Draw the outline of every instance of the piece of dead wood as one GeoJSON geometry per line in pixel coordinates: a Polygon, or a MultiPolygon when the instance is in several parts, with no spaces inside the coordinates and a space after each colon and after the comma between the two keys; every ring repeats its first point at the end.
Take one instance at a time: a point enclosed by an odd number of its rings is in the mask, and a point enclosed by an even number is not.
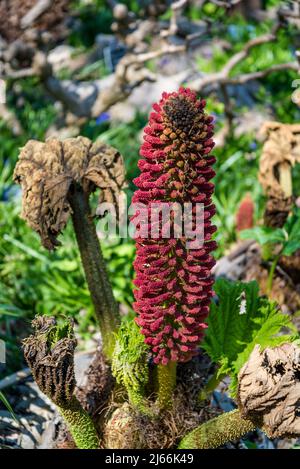
{"type": "Polygon", "coordinates": [[[256,345],[248,361],[241,370],[238,378],[239,382],[238,389],[238,404],[243,418],[252,420],[256,422],[258,426],[262,427],[269,437],[274,438],[284,436],[300,436],[300,348],[294,344],[287,343],[277,347],[261,350],[260,346],[256,345]]]}
{"type": "Polygon", "coordinates": [[[281,21],[276,21],[270,33],[265,34],[251,39],[245,43],[241,51],[237,52],[231,57],[229,59],[220,71],[202,76],[187,83],[187,86],[199,92],[203,92],[208,87],[212,90],[216,89],[221,85],[242,85],[252,80],[263,78],[276,71],[289,70],[299,71],[299,64],[297,61],[277,64],[263,70],[232,76],[232,72],[234,68],[248,57],[254,47],[264,44],[277,41],[277,32],[281,29],[282,25],[281,21]]]}
{"type": "Polygon", "coordinates": [[[17,385],[16,384],[30,376],[31,372],[30,368],[24,368],[24,369],[12,374],[4,378],[0,381],[0,391],[1,391],[6,388],[13,386],[17,385]]]}
{"type": "Polygon", "coordinates": [[[44,32],[56,39],[63,36],[66,31],[65,23],[66,15],[69,10],[70,0],[57,0],[50,2],[47,0],[1,0],[0,5],[0,35],[10,43],[19,38],[25,39],[26,33],[32,25],[36,31],[44,32]]]}
{"type": "Polygon", "coordinates": [[[21,29],[25,29],[28,27],[41,15],[51,6],[51,0],[38,0],[32,7],[22,18],[20,22],[20,25],[21,29]]]}

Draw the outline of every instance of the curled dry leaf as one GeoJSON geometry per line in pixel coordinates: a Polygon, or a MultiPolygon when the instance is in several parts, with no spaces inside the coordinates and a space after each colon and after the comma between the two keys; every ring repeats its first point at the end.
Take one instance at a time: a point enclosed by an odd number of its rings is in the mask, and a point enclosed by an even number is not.
{"type": "Polygon", "coordinates": [[[283,124],[276,122],[266,122],[262,128],[260,133],[265,141],[260,159],[259,180],[268,198],[264,216],[264,221],[266,226],[277,227],[282,227],[284,224],[292,206],[292,178],[291,171],[296,162],[300,162],[300,124],[293,125],[283,124]]]}
{"type": "Polygon", "coordinates": [[[265,431],[269,437],[296,436],[300,436],[300,348],[293,344],[287,343],[277,347],[260,350],[260,345],[256,345],[248,361],[241,370],[239,374],[238,402],[242,417],[253,421],[265,431]]]}
{"type": "Polygon", "coordinates": [[[34,378],[39,387],[53,402],[61,407],[65,407],[71,400],[76,384],[74,369],[74,353],[77,343],[73,333],[72,326],[70,322],[66,336],[61,338],[55,337],[56,333],[56,322],[54,317],[39,316],[31,323],[36,332],[23,341],[24,356],[32,372],[34,378]]]}
{"type": "Polygon", "coordinates": [[[98,187],[102,190],[99,201],[116,202],[118,194],[125,185],[125,171],[122,157],[117,150],[99,141],[94,143],[83,137],[77,137],[60,141],[54,138],[48,139],[45,143],[31,140],[22,148],[14,174],[14,180],[21,184],[23,190],[22,211],[22,216],[35,231],[39,233],[44,246],[49,249],[54,249],[59,243],[57,239],[58,234],[63,230],[71,213],[71,209],[68,197],[73,184],[80,184],[87,196],[98,187]]]}
{"type": "Polygon", "coordinates": [[[290,187],[284,187],[284,181],[280,181],[280,167],[290,170],[298,162],[300,162],[300,124],[291,125],[274,122],[266,122],[260,132],[265,141],[260,159],[259,180],[265,192],[269,197],[282,198],[287,198],[292,195],[288,191],[290,187]]]}

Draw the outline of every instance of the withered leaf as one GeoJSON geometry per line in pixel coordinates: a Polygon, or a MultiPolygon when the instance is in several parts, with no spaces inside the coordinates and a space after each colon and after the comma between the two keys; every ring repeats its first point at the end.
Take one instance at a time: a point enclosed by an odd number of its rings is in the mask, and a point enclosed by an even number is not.
{"type": "Polygon", "coordinates": [[[31,140],[21,150],[14,174],[14,180],[21,184],[23,190],[22,209],[22,216],[35,231],[40,235],[43,245],[49,249],[54,249],[59,243],[57,239],[58,234],[64,229],[71,213],[71,208],[67,198],[71,185],[76,183],[82,186],[87,195],[97,188],[101,189],[99,201],[105,201],[117,203],[117,196],[125,185],[125,171],[122,157],[116,149],[99,141],[95,143],[84,137],[77,137],[60,141],[54,138],[47,139],[45,143],[31,140]]]}
{"type": "Polygon", "coordinates": [[[296,124],[290,125],[277,122],[266,122],[262,128],[260,133],[264,140],[264,144],[261,157],[260,157],[259,180],[267,196],[277,199],[287,199],[292,194],[286,194],[280,183],[278,172],[280,166],[285,167],[290,170],[295,164],[300,162],[300,124],[296,124]]]}
{"type": "Polygon", "coordinates": [[[24,340],[23,343],[24,356],[32,372],[33,376],[41,391],[49,397],[53,402],[62,407],[67,406],[73,395],[76,383],[74,368],[74,354],[77,343],[70,323],[69,333],[53,344],[49,340],[49,335],[56,329],[56,321],[54,317],[39,316],[32,323],[35,333],[24,340]]]}
{"type": "Polygon", "coordinates": [[[238,379],[239,383],[238,388],[238,400],[239,408],[243,417],[254,421],[272,438],[284,436],[300,436],[300,348],[292,343],[285,343],[278,347],[261,350],[259,344],[255,347],[248,361],[240,371],[238,379]]]}

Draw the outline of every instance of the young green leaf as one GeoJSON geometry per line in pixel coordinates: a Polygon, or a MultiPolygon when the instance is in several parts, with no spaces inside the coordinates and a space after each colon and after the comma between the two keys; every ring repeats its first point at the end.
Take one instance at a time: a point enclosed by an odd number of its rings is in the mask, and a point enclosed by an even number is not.
{"type": "Polygon", "coordinates": [[[266,299],[262,298],[260,302],[259,313],[253,320],[257,327],[250,331],[249,338],[249,342],[242,352],[239,353],[236,359],[232,364],[233,372],[232,376],[231,389],[234,393],[237,385],[237,376],[241,368],[247,361],[255,345],[258,344],[263,348],[270,347],[274,347],[286,342],[291,342],[297,339],[297,329],[291,321],[289,316],[280,312],[278,305],[274,302],[270,302],[266,299]],[[277,334],[284,328],[286,328],[295,334],[277,334]]]}
{"type": "Polygon", "coordinates": [[[10,413],[13,419],[17,422],[19,422],[18,421],[11,406],[9,402],[3,393],[0,390],[0,400],[5,406],[10,413]]]}
{"type": "Polygon", "coordinates": [[[299,249],[300,249],[300,236],[299,239],[291,239],[285,244],[281,254],[286,256],[290,256],[299,249]]]}
{"type": "Polygon", "coordinates": [[[148,361],[148,346],[144,343],[144,338],[134,320],[123,321],[116,335],[116,342],[112,360],[112,373],[118,383],[124,385],[127,391],[130,403],[140,410],[142,413],[147,414],[149,410],[144,400],[144,389],[149,377],[147,359],[148,361]]]}
{"type": "Polygon", "coordinates": [[[258,226],[251,229],[244,230],[240,232],[240,239],[252,239],[256,241],[261,245],[269,243],[276,243],[283,244],[286,240],[286,236],[284,230],[279,228],[274,228],[262,226],[258,226]]]}
{"type": "Polygon", "coordinates": [[[296,329],[288,316],[281,313],[276,304],[258,296],[258,286],[256,282],[245,283],[237,282],[233,283],[223,279],[218,279],[214,288],[218,298],[218,302],[212,302],[208,322],[208,328],[202,346],[214,363],[219,364],[218,376],[228,374],[232,379],[232,389],[235,389],[237,375],[240,369],[247,360],[254,346],[259,343],[262,347],[277,345],[289,341],[296,340],[296,329]],[[294,334],[279,335],[283,327],[290,329],[294,334]]]}

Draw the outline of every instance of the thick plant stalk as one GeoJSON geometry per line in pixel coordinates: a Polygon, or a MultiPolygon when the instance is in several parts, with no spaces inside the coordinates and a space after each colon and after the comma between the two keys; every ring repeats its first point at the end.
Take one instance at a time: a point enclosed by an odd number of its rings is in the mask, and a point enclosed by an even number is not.
{"type": "Polygon", "coordinates": [[[241,417],[239,410],[235,410],[233,411],[224,413],[217,417],[203,424],[191,432],[183,438],[179,445],[178,449],[207,449],[216,448],[224,444],[229,441],[237,440],[247,433],[256,429],[256,427],[254,423],[241,417]]]}
{"type": "Polygon", "coordinates": [[[176,362],[171,361],[166,365],[158,365],[157,369],[158,389],[158,396],[157,403],[160,410],[169,409],[172,405],[172,396],[176,383],[176,362]]]}
{"type": "Polygon", "coordinates": [[[71,400],[67,406],[57,408],[66,422],[72,436],[76,445],[80,449],[99,449],[99,439],[97,433],[96,433],[94,424],[91,418],[83,408],[75,396],[73,396],[71,400]]]}
{"type": "Polygon", "coordinates": [[[275,258],[272,262],[268,276],[267,283],[267,293],[269,296],[272,290],[274,276],[276,269],[278,263],[280,258],[280,255],[279,255],[275,257],[275,258]]]}
{"type": "Polygon", "coordinates": [[[117,303],[114,298],[111,286],[108,277],[95,226],[91,213],[87,197],[80,186],[76,186],[69,194],[69,201],[73,212],[72,217],[75,232],[88,285],[95,310],[96,316],[100,326],[103,343],[103,351],[106,357],[111,358],[114,349],[115,341],[115,337],[120,321],[117,303]]]}
{"type": "Polygon", "coordinates": [[[154,412],[151,408],[142,391],[143,390],[134,390],[130,389],[132,390],[127,390],[128,394],[128,399],[131,405],[141,414],[151,418],[155,417],[155,413],[154,412]]]}

